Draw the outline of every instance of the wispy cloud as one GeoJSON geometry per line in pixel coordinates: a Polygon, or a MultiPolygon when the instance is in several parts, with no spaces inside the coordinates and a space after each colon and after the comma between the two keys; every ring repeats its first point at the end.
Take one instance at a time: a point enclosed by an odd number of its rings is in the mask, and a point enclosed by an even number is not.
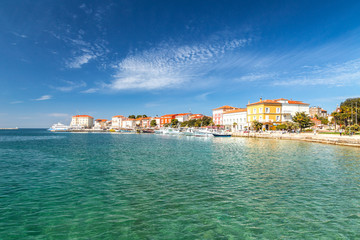
{"type": "Polygon", "coordinates": [[[20,34],[16,32],[12,32],[12,34],[18,37],[23,38],[28,38],[28,36],[24,34],[20,34]]]}
{"type": "Polygon", "coordinates": [[[49,114],[48,115],[48,116],[53,117],[70,117],[70,114],[64,113],[51,113],[49,114]]]}
{"type": "Polygon", "coordinates": [[[20,104],[24,102],[22,101],[12,101],[14,102],[10,102],[10,104],[20,104]]]}
{"type": "Polygon", "coordinates": [[[195,97],[196,100],[201,101],[206,101],[208,96],[214,92],[206,92],[201,94],[200,94],[195,97]]]}
{"type": "Polygon", "coordinates": [[[270,73],[260,74],[253,73],[251,74],[242,76],[239,78],[234,79],[234,81],[241,82],[250,82],[264,80],[268,80],[273,79],[276,75],[274,73],[270,73]]]}
{"type": "Polygon", "coordinates": [[[44,95],[36,99],[33,100],[37,101],[43,101],[52,99],[52,96],[50,95],[44,95]]]}
{"type": "Polygon", "coordinates": [[[86,54],[78,56],[77,56],[70,59],[66,64],[68,68],[81,68],[81,66],[87,63],[92,59],[96,58],[96,56],[91,54],[86,54]]]}
{"type": "Polygon", "coordinates": [[[99,89],[97,88],[89,88],[89,89],[81,91],[81,93],[87,93],[88,94],[97,92],[99,89]]]}
{"type": "Polygon", "coordinates": [[[79,69],[84,65],[96,59],[98,59],[102,62],[109,51],[106,46],[109,43],[103,39],[99,38],[94,41],[90,42],[84,40],[83,37],[85,35],[85,31],[80,29],[77,33],[72,33],[58,34],[49,30],[48,33],[55,38],[63,42],[71,51],[70,56],[65,59],[65,64],[66,68],[75,69],[79,69]]]}
{"type": "Polygon", "coordinates": [[[250,39],[235,39],[231,40],[210,41],[203,44],[199,44],[179,46],[164,44],[158,47],[136,54],[131,55],[116,65],[116,72],[114,79],[108,87],[114,90],[124,90],[128,89],[147,90],[171,88],[176,88],[188,83],[198,80],[207,74],[212,70],[212,66],[222,58],[226,53],[243,47],[249,43],[250,39]]]}
{"type": "Polygon", "coordinates": [[[153,102],[149,102],[145,104],[145,107],[148,108],[158,107],[162,105],[159,103],[153,102]]]}
{"type": "Polygon", "coordinates": [[[86,82],[82,81],[77,82],[71,81],[63,81],[65,84],[62,86],[55,86],[57,87],[51,86],[51,88],[64,92],[70,92],[76,89],[80,88],[85,87],[87,86],[86,82]]]}
{"type": "Polygon", "coordinates": [[[273,85],[287,86],[298,85],[322,85],[337,86],[341,86],[360,85],[360,59],[356,59],[354,60],[345,62],[338,64],[334,64],[323,66],[315,66],[309,69],[311,71],[302,71],[295,74],[298,76],[285,79],[283,77],[279,80],[273,82],[273,85]]]}
{"type": "Polygon", "coordinates": [[[90,8],[84,3],[80,5],[79,8],[83,10],[85,13],[89,15],[90,14],[94,11],[90,8]]]}

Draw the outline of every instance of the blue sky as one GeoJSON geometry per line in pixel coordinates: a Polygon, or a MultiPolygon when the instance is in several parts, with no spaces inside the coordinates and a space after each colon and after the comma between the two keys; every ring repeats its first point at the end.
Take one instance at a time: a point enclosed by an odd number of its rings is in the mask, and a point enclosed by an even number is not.
{"type": "Polygon", "coordinates": [[[146,114],[151,116],[182,112],[211,114],[211,109],[223,105],[242,107],[259,99],[290,98],[321,106],[330,111],[348,97],[358,97],[360,89],[360,1],[185,1],[135,1],[30,1],[2,0],[0,4],[0,127],[47,127],[56,122],[69,123],[73,114],[88,114],[98,118],[110,118],[114,115],[146,114]]]}

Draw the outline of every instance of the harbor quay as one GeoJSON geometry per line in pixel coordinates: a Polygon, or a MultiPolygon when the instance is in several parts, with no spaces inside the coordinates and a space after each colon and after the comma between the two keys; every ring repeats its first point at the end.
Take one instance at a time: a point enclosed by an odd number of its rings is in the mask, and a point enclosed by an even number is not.
{"type": "Polygon", "coordinates": [[[359,98],[351,99],[346,100],[343,104],[330,114],[325,110],[318,106],[310,107],[310,104],[302,101],[282,98],[274,99],[264,99],[260,98],[257,102],[248,102],[245,107],[235,107],[226,105],[212,109],[212,116],[207,116],[200,113],[194,114],[190,112],[188,113],[166,114],[159,117],[152,117],[145,115],[130,115],[126,117],[122,115],[115,115],[110,120],[104,119],[95,119],[91,116],[87,115],[77,115],[73,116],[69,126],[59,123],[52,126],[49,130],[56,132],[112,132],[135,133],[160,133],[164,134],[193,136],[240,137],[272,138],[277,139],[299,140],[351,146],[358,146],[359,142],[356,134],[360,129],[358,122],[358,110],[353,103],[359,100],[359,98]],[[302,134],[290,134],[296,132],[302,134]]]}
{"type": "Polygon", "coordinates": [[[336,134],[325,134],[303,133],[287,133],[277,132],[240,132],[232,133],[233,137],[256,138],[268,139],[291,140],[311,142],[328,144],[339,145],[345,146],[360,147],[360,135],[355,135],[351,136],[345,135],[341,136],[336,134]]]}

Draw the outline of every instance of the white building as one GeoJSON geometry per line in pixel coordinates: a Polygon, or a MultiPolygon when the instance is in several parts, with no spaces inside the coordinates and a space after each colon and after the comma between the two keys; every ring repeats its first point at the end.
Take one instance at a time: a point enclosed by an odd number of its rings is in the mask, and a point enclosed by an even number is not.
{"type": "Polygon", "coordinates": [[[228,111],[224,113],[223,114],[223,124],[226,128],[231,129],[232,129],[233,133],[235,131],[242,131],[248,128],[249,127],[249,123],[247,121],[247,109],[245,108],[239,108],[239,109],[228,111]]]}
{"type": "Polygon", "coordinates": [[[103,129],[107,129],[109,121],[108,121],[105,119],[97,119],[95,120],[94,129],[98,130],[103,129]]]}
{"type": "Polygon", "coordinates": [[[220,107],[212,110],[213,116],[213,121],[215,125],[223,125],[223,115],[225,112],[238,109],[238,108],[225,105],[225,106],[220,107]]]}
{"type": "Polygon", "coordinates": [[[304,103],[301,101],[287,100],[289,99],[280,98],[282,99],[276,99],[274,100],[282,104],[282,109],[281,107],[282,115],[282,122],[288,121],[292,121],[292,118],[295,116],[296,112],[305,112],[308,116],[309,114],[309,105],[311,104],[304,103]]]}
{"type": "Polygon", "coordinates": [[[155,120],[156,122],[156,127],[160,127],[160,124],[161,120],[160,122],[160,117],[155,117],[151,119],[150,124],[152,120],[155,120]]]}
{"type": "Polygon", "coordinates": [[[175,120],[176,119],[180,122],[184,122],[189,120],[189,118],[191,115],[191,113],[180,113],[182,114],[178,114],[175,116],[175,120]]]}
{"type": "Polygon", "coordinates": [[[88,115],[76,115],[72,117],[72,120],[70,126],[74,128],[92,128],[94,125],[94,118],[88,115]]]}
{"type": "Polygon", "coordinates": [[[120,115],[115,115],[117,116],[113,116],[112,119],[112,123],[111,127],[114,129],[118,129],[122,128],[122,123],[124,119],[126,119],[124,116],[120,115]]]}
{"type": "Polygon", "coordinates": [[[135,127],[136,126],[135,121],[137,120],[133,119],[127,119],[129,118],[125,119],[122,121],[122,128],[129,128],[131,129],[135,127]]]}

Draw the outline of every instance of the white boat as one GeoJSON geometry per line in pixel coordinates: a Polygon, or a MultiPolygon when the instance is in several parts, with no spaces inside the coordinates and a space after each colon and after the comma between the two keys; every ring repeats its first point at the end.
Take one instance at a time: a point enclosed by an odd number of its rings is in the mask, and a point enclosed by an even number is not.
{"type": "Polygon", "coordinates": [[[67,131],[71,129],[71,127],[69,126],[67,126],[59,122],[59,123],[53,125],[47,130],[52,131],[67,131]]]}
{"type": "Polygon", "coordinates": [[[213,137],[213,132],[209,131],[210,130],[198,129],[200,130],[196,130],[194,136],[201,137],[213,137]]]}

